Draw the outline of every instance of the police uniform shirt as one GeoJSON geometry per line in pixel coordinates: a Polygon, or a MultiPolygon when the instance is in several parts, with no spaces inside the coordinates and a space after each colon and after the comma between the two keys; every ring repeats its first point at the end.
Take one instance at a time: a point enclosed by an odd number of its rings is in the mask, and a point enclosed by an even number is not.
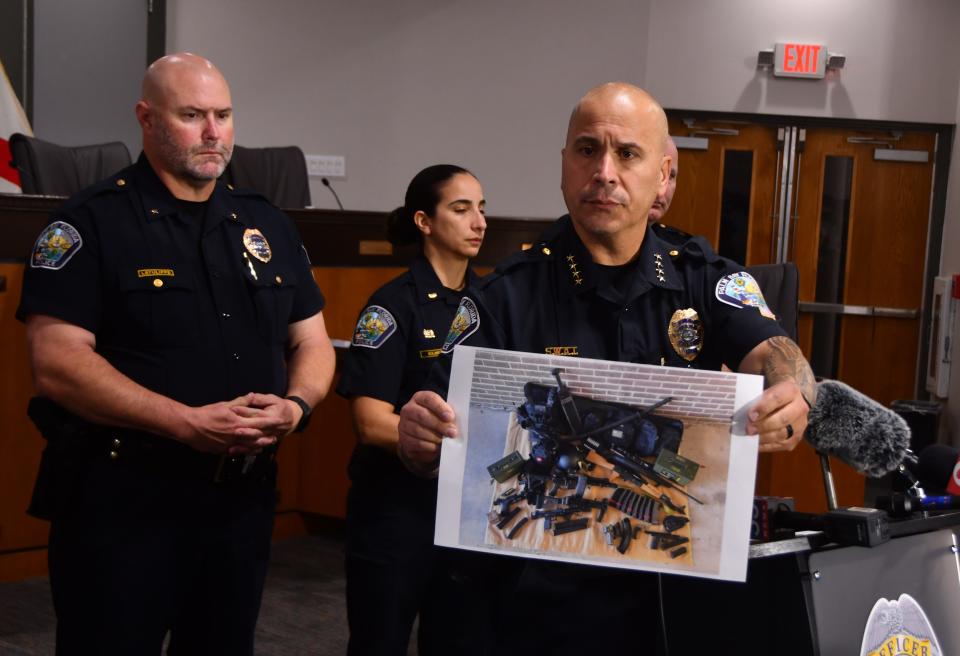
{"type": "MultiPolygon", "coordinates": [[[[337,390],[343,397],[366,396],[390,403],[397,413],[415,392],[423,388],[429,373],[438,356],[455,312],[464,293],[444,287],[427,259],[421,255],[411,265],[409,270],[377,290],[369,299],[357,322],[351,346],[337,390]]],[[[351,464],[351,475],[355,480],[363,466],[362,459],[368,466],[402,470],[396,456],[376,447],[358,448],[351,464]]],[[[467,269],[467,285],[473,285],[477,279],[473,272],[467,269]]]]}
{"type": "MultiPolygon", "coordinates": [[[[735,371],[743,357],[766,338],[785,334],[776,321],[748,304],[760,302],[737,264],[716,255],[702,239],[690,238],[672,244],[648,227],[638,257],[618,271],[601,271],[577,235],[568,215],[559,219],[532,248],[508,258],[462,302],[443,348],[448,353],[458,344],[639,363],[718,369],[723,362],[735,371]]],[[[539,648],[554,654],[558,648],[596,648],[598,636],[575,626],[561,625],[546,637],[534,628],[551,622],[551,605],[577,603],[583,626],[604,626],[602,649],[622,649],[635,644],[636,635],[650,636],[657,609],[657,579],[648,574],[553,561],[505,559],[490,576],[504,576],[508,596],[501,604],[501,624],[510,628],[507,646],[510,653],[539,648]]],[[[430,388],[443,391],[452,358],[447,357],[431,374],[430,388]]]]}
{"type": "Polygon", "coordinates": [[[459,307],[460,320],[453,327],[443,350],[450,351],[458,343],[523,351],[716,370],[723,364],[735,371],[746,354],[770,336],[785,335],[752,280],[736,263],[716,255],[702,238],[688,238],[673,244],[648,227],[638,257],[628,266],[634,268],[619,289],[608,283],[611,276],[595,264],[574,230],[569,215],[560,219],[533,248],[506,259],[492,275],[482,280],[473,298],[459,307]]]}
{"type": "Polygon", "coordinates": [[[97,352],[122,373],[147,388],[194,407],[228,399],[253,391],[283,395],[287,386],[285,351],[289,324],[313,316],[324,308],[324,299],[312,277],[309,261],[292,221],[259,194],[217,184],[205,207],[183,208],[156,175],[143,154],[136,164],[71,198],[52,215],[52,221],[39,236],[25,271],[22,300],[16,316],[22,320],[30,314],[48,315],[95,333],[97,352]]]}

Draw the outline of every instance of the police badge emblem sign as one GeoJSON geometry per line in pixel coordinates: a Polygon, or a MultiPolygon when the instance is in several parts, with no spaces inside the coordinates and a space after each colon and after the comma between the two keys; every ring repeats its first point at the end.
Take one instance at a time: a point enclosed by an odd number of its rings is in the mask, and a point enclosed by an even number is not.
{"type": "Polygon", "coordinates": [[[677,354],[686,361],[691,361],[695,359],[703,347],[704,332],[703,325],[697,312],[691,308],[677,310],[673,313],[668,328],[668,336],[672,346],[677,354]]]}
{"type": "Polygon", "coordinates": [[[262,263],[268,263],[272,257],[272,252],[269,243],[263,234],[257,229],[248,228],[244,231],[243,238],[243,242],[246,249],[250,254],[262,263]]]}
{"type": "Polygon", "coordinates": [[[82,239],[78,231],[71,225],[63,221],[54,221],[43,230],[35,242],[30,263],[32,268],[39,268],[55,270],[61,269],[82,247],[82,239]]]}
{"type": "Polygon", "coordinates": [[[765,317],[776,321],[776,315],[771,311],[764,298],[758,283],[749,273],[742,271],[738,273],[727,275],[719,280],[716,287],[716,298],[723,303],[739,308],[746,307],[754,307],[765,317]]]}
{"type": "Polygon", "coordinates": [[[860,656],[899,656],[903,655],[944,656],[928,617],[916,600],[908,594],[904,593],[896,600],[890,601],[884,598],[878,600],[871,611],[865,628],[860,651],[860,656]]]}
{"type": "Polygon", "coordinates": [[[373,305],[366,308],[361,315],[356,326],[352,342],[354,346],[376,349],[383,345],[396,330],[396,321],[390,312],[384,307],[373,305]]]}
{"type": "Polygon", "coordinates": [[[454,347],[476,331],[479,326],[479,314],[476,305],[473,300],[467,297],[463,297],[458,308],[443,345],[441,349],[442,353],[450,353],[454,347]]]}

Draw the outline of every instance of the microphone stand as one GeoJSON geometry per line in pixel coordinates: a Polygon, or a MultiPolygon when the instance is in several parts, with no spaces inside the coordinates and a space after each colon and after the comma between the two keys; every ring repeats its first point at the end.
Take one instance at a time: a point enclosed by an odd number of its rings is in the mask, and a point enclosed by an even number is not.
{"type": "Polygon", "coordinates": [[[818,452],[820,460],[822,476],[827,500],[828,510],[838,510],[838,504],[835,486],[828,455],[818,452]]]}

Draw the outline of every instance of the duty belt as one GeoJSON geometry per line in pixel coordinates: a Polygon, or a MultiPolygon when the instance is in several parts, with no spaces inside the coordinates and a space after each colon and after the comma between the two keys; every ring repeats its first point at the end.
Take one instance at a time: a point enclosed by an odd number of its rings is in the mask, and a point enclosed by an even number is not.
{"type": "Polygon", "coordinates": [[[270,473],[277,449],[276,445],[266,448],[258,454],[232,456],[203,453],[178,442],[143,432],[103,427],[97,430],[88,438],[93,457],[105,457],[118,464],[141,469],[173,477],[222,483],[245,481],[252,482],[260,480],[270,473]]]}

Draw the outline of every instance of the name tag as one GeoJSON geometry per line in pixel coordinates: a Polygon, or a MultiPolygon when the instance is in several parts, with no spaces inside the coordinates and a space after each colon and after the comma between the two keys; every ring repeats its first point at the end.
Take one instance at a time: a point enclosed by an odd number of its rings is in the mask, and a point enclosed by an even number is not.
{"type": "Polygon", "coordinates": [[[174,270],[165,268],[147,268],[145,269],[138,269],[137,272],[138,278],[155,277],[163,277],[161,276],[171,277],[175,276],[174,270]]]}

